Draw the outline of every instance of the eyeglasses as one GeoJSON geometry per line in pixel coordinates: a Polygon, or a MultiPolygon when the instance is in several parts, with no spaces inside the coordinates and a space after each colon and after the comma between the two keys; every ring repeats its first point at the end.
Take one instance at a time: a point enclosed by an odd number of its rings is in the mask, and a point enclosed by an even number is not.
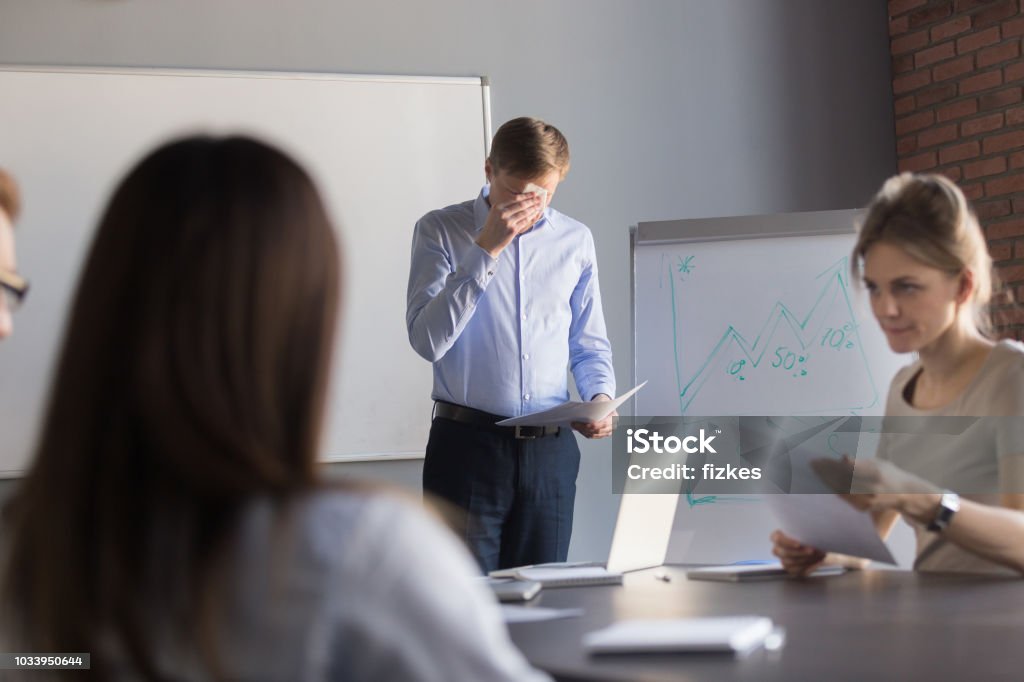
{"type": "Polygon", "coordinates": [[[0,269],[0,290],[4,296],[5,302],[9,310],[14,311],[18,310],[23,303],[28,293],[29,285],[28,281],[16,273],[2,269],[0,269]]]}

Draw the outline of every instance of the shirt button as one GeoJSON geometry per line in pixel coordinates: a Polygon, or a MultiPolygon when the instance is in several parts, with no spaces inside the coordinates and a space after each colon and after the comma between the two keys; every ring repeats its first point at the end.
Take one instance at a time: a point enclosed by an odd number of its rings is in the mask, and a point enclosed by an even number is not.
{"type": "Polygon", "coordinates": [[[493,271],[488,271],[487,274],[488,277],[493,276],[493,271]]]}
{"type": "Polygon", "coordinates": [[[530,394],[525,394],[523,399],[528,401],[530,398],[530,394]]]}
{"type": "Polygon", "coordinates": [[[524,314],[522,314],[522,320],[524,320],[524,322],[527,318],[527,316],[524,312],[524,314]]]}
{"type": "Polygon", "coordinates": [[[524,360],[529,360],[529,354],[524,354],[523,357],[524,360]]]}

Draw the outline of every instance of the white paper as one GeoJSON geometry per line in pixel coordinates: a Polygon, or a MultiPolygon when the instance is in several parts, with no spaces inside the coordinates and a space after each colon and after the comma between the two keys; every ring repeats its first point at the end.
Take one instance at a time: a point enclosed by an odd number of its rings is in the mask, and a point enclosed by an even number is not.
{"type": "Polygon", "coordinates": [[[524,569],[545,568],[560,568],[558,569],[591,567],[596,566],[605,567],[605,562],[589,561],[568,561],[564,562],[550,562],[538,564],[533,564],[493,570],[488,573],[489,578],[516,578],[518,573],[524,569]]]}
{"type": "Polygon", "coordinates": [[[834,552],[896,565],[895,559],[879,535],[869,513],[856,510],[841,498],[833,494],[775,494],[764,496],[782,531],[803,544],[828,552],[834,552]]]}
{"type": "Polygon", "coordinates": [[[537,194],[541,198],[542,202],[546,203],[548,195],[548,191],[544,188],[536,184],[531,182],[524,188],[523,193],[533,193],[537,194]]]}
{"type": "MultiPolygon", "coordinates": [[[[702,580],[742,581],[766,579],[787,579],[792,576],[783,568],[781,562],[767,562],[769,563],[748,564],[738,565],[734,564],[719,566],[703,567],[685,571],[687,579],[702,580]]],[[[842,574],[846,571],[842,566],[824,565],[811,572],[807,577],[822,577],[842,574]]]]}
{"type": "Polygon", "coordinates": [[[537,567],[520,569],[516,574],[517,579],[541,582],[545,587],[566,586],[574,584],[620,584],[622,580],[622,574],[608,570],[602,566],[589,566],[574,568],[545,568],[537,567]]]}
{"type": "Polygon", "coordinates": [[[600,421],[609,415],[647,383],[645,381],[621,396],[610,401],[568,401],[555,407],[530,414],[498,421],[496,425],[507,426],[569,426],[571,422],[579,422],[590,423],[600,421]]]}
{"type": "Polygon", "coordinates": [[[501,610],[504,621],[510,624],[536,622],[581,616],[585,612],[580,608],[567,608],[561,609],[542,607],[536,607],[516,605],[502,605],[501,610]]]}
{"type": "Polygon", "coordinates": [[[605,653],[699,651],[744,652],[761,645],[772,632],[773,624],[769,618],[754,616],[737,616],[656,620],[630,620],[617,622],[603,629],[586,634],[583,639],[584,647],[593,653],[605,653]]]}

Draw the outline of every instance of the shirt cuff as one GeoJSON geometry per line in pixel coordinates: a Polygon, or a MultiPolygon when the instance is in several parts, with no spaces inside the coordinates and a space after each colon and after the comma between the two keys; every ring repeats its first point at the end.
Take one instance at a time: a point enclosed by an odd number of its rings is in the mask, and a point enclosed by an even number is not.
{"type": "Polygon", "coordinates": [[[459,264],[460,275],[476,281],[481,289],[485,289],[497,272],[499,260],[491,257],[489,253],[477,245],[477,249],[472,249],[467,253],[468,257],[463,259],[459,264]]]}
{"type": "Polygon", "coordinates": [[[607,395],[614,400],[615,396],[615,386],[612,384],[599,384],[592,387],[585,395],[590,396],[585,399],[590,402],[593,398],[602,393],[607,395]]]}

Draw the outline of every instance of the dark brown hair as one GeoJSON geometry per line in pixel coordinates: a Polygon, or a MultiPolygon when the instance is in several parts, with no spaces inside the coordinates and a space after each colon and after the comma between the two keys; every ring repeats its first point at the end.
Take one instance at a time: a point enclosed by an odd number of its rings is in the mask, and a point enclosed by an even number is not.
{"type": "Polygon", "coordinates": [[[570,158],[567,140],[557,128],[539,119],[528,117],[523,117],[509,120],[499,128],[493,139],[489,159],[495,172],[500,171],[519,177],[529,179],[537,178],[553,171],[558,171],[563,179],[570,168],[570,158]]]}
{"type": "Polygon", "coordinates": [[[191,635],[210,667],[217,668],[213,640],[219,563],[243,506],[257,496],[283,501],[318,484],[315,466],[335,324],[340,270],[335,237],[317,190],[308,175],[284,153],[252,139],[192,137],[164,145],[142,160],[118,186],[102,218],[79,282],[40,440],[31,469],[6,509],[4,534],[10,556],[0,599],[33,651],[92,652],[93,676],[108,676],[105,640],[109,638],[144,678],[159,679],[149,636],[155,626],[191,635]]]}
{"type": "Polygon", "coordinates": [[[0,210],[3,210],[8,216],[12,224],[18,219],[21,208],[20,192],[17,184],[13,176],[2,168],[0,168],[0,210]]]}

